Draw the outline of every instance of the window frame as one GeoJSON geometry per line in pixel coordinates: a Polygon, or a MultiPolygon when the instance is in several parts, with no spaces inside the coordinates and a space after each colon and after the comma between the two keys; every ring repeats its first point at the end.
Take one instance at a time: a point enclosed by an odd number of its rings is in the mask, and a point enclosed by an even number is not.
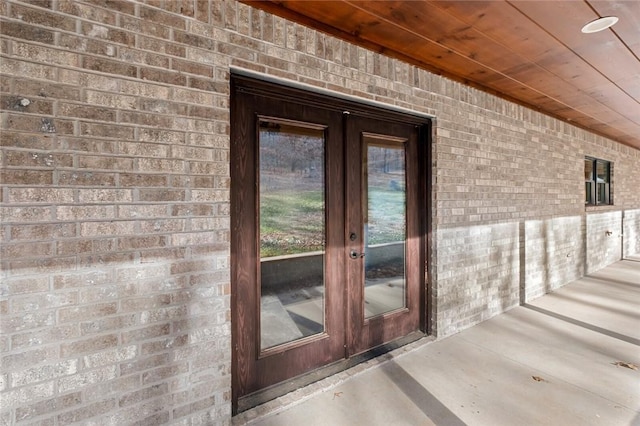
{"type": "Polygon", "coordinates": [[[585,169],[589,162],[591,165],[591,176],[588,180],[585,173],[585,206],[589,207],[598,206],[612,206],[613,204],[612,178],[613,174],[613,162],[595,157],[585,156],[585,169]],[[605,168],[606,177],[605,182],[598,182],[598,166],[604,166],[605,168]],[[605,196],[603,201],[599,195],[599,185],[604,185],[605,196]]]}

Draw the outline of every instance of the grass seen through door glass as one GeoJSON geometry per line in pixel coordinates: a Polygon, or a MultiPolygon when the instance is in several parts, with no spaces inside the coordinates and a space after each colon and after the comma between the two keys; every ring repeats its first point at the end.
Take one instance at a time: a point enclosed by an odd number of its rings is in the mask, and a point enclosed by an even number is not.
{"type": "Polygon", "coordinates": [[[323,192],[319,191],[301,192],[280,191],[275,193],[263,194],[261,198],[261,215],[260,220],[261,248],[260,253],[261,257],[268,257],[289,254],[303,253],[323,250],[324,246],[323,218],[324,208],[323,192]]]}
{"type": "MultiPolygon", "coordinates": [[[[322,191],[279,191],[261,195],[261,202],[260,232],[261,236],[260,257],[265,257],[321,251],[324,249],[324,231],[323,226],[324,203],[322,191]]],[[[368,229],[369,235],[369,244],[379,244],[400,241],[404,240],[404,215],[405,211],[404,192],[371,187],[369,194],[370,220],[368,229]]]]}

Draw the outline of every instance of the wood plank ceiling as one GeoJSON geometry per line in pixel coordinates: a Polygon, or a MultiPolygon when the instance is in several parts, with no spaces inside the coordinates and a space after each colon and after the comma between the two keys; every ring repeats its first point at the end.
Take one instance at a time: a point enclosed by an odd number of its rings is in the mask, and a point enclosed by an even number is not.
{"type": "Polygon", "coordinates": [[[544,1],[501,0],[445,1],[422,0],[404,1],[301,0],[297,1],[245,1],[253,6],[315,28],[346,40],[412,63],[432,71],[496,94],[567,121],[640,150],[640,0],[566,0],[544,1]],[[619,23],[599,33],[583,34],[580,29],[587,23],[602,16],[618,16],[619,23]]]}

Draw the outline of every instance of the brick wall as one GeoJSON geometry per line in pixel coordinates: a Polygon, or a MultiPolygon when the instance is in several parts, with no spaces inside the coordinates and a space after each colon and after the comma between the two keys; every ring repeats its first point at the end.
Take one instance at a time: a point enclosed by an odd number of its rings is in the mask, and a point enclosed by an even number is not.
{"type": "Polygon", "coordinates": [[[541,220],[529,220],[524,222],[524,242],[522,249],[521,273],[525,276],[521,282],[523,291],[522,302],[527,302],[556,289],[567,283],[577,279],[584,275],[585,267],[585,247],[583,243],[585,234],[584,216],[568,216],[541,220]]]}
{"type": "Polygon", "coordinates": [[[640,254],[640,209],[636,210],[628,210],[623,212],[623,257],[626,256],[636,255],[640,254]]]}
{"type": "Polygon", "coordinates": [[[227,25],[216,6],[234,12],[228,23],[236,23],[235,4],[192,2],[167,2],[168,11],[133,2],[1,1],[2,20],[2,235],[2,424],[41,422],[61,425],[77,422],[102,424],[219,423],[230,416],[229,232],[228,57],[208,50],[220,37],[206,38],[197,32],[220,31],[227,25]]]}
{"type": "Polygon", "coordinates": [[[2,240],[0,419],[3,424],[228,424],[230,415],[229,148],[229,76],[232,69],[246,69],[340,93],[429,114],[437,118],[433,154],[434,171],[432,285],[434,332],[443,337],[517,305],[523,285],[530,283],[532,297],[559,286],[578,274],[584,261],[579,254],[590,225],[583,203],[583,157],[587,155],[614,161],[614,207],[590,210],[588,217],[640,209],[640,152],[503,100],[229,0],[225,1],[0,1],[2,168],[2,240]]]}
{"type": "Polygon", "coordinates": [[[587,215],[586,256],[586,273],[594,272],[622,258],[622,211],[613,211],[602,213],[594,213],[587,215]]]}

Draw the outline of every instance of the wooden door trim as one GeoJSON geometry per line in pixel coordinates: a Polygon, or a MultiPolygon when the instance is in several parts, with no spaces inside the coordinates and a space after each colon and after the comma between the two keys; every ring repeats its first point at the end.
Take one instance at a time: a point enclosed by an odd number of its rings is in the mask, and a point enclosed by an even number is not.
{"type": "MultiPolygon", "coordinates": [[[[231,80],[230,114],[231,122],[230,133],[231,147],[230,152],[231,198],[231,296],[232,384],[232,413],[237,414],[240,406],[246,410],[259,394],[273,394],[273,389],[282,387],[278,384],[256,392],[244,393],[243,403],[239,406],[241,381],[241,375],[246,374],[246,367],[239,362],[239,357],[254,354],[256,345],[247,345],[242,333],[248,328],[247,315],[240,301],[258,296],[246,283],[254,266],[258,264],[255,257],[247,256],[251,242],[233,237],[247,230],[237,218],[246,204],[256,206],[256,191],[239,191],[233,187],[239,181],[255,181],[256,154],[249,149],[242,149],[242,140],[247,138],[248,132],[256,131],[249,126],[238,124],[250,122],[253,118],[238,105],[238,94],[255,95],[291,104],[295,110],[295,105],[312,107],[340,114],[344,118],[350,112],[362,117],[421,126],[420,135],[419,153],[426,163],[420,169],[420,182],[426,203],[421,214],[427,216],[422,222],[421,234],[425,242],[424,259],[419,260],[425,266],[431,257],[431,148],[432,125],[429,118],[365,104],[359,104],[352,101],[294,87],[287,87],[245,76],[233,74],[231,80]]],[[[420,286],[421,332],[428,332],[431,328],[430,309],[431,305],[429,284],[431,280],[427,278],[425,285],[420,286]]],[[[345,347],[341,347],[345,359],[305,374],[302,377],[319,377],[315,372],[330,371],[335,367],[342,365],[337,371],[352,366],[345,347]]],[[[325,174],[344,177],[344,167],[327,157],[325,174]]],[[[358,359],[369,354],[379,355],[383,349],[395,347],[395,342],[389,342],[371,351],[364,352],[352,359],[358,359]]],[[[342,259],[336,267],[345,269],[346,252],[336,259],[342,259]]],[[[410,337],[398,339],[398,343],[418,339],[413,332],[410,337]]],[[[347,324],[348,313],[345,308],[341,324],[347,324]]],[[[345,343],[348,330],[344,325],[341,331],[345,343]]],[[[340,231],[342,238],[346,238],[344,220],[340,231]]],[[[254,245],[258,244],[254,228],[252,240],[254,245]]],[[[345,127],[341,127],[339,136],[344,138],[345,127]]],[[[430,276],[430,268],[426,268],[425,278],[430,276]]],[[[342,247],[347,247],[346,240],[342,240],[342,247]]],[[[343,144],[344,149],[348,150],[348,144],[343,144]]],[[[333,201],[345,203],[345,199],[333,201]]],[[[347,155],[345,150],[341,155],[347,155]]]]}

